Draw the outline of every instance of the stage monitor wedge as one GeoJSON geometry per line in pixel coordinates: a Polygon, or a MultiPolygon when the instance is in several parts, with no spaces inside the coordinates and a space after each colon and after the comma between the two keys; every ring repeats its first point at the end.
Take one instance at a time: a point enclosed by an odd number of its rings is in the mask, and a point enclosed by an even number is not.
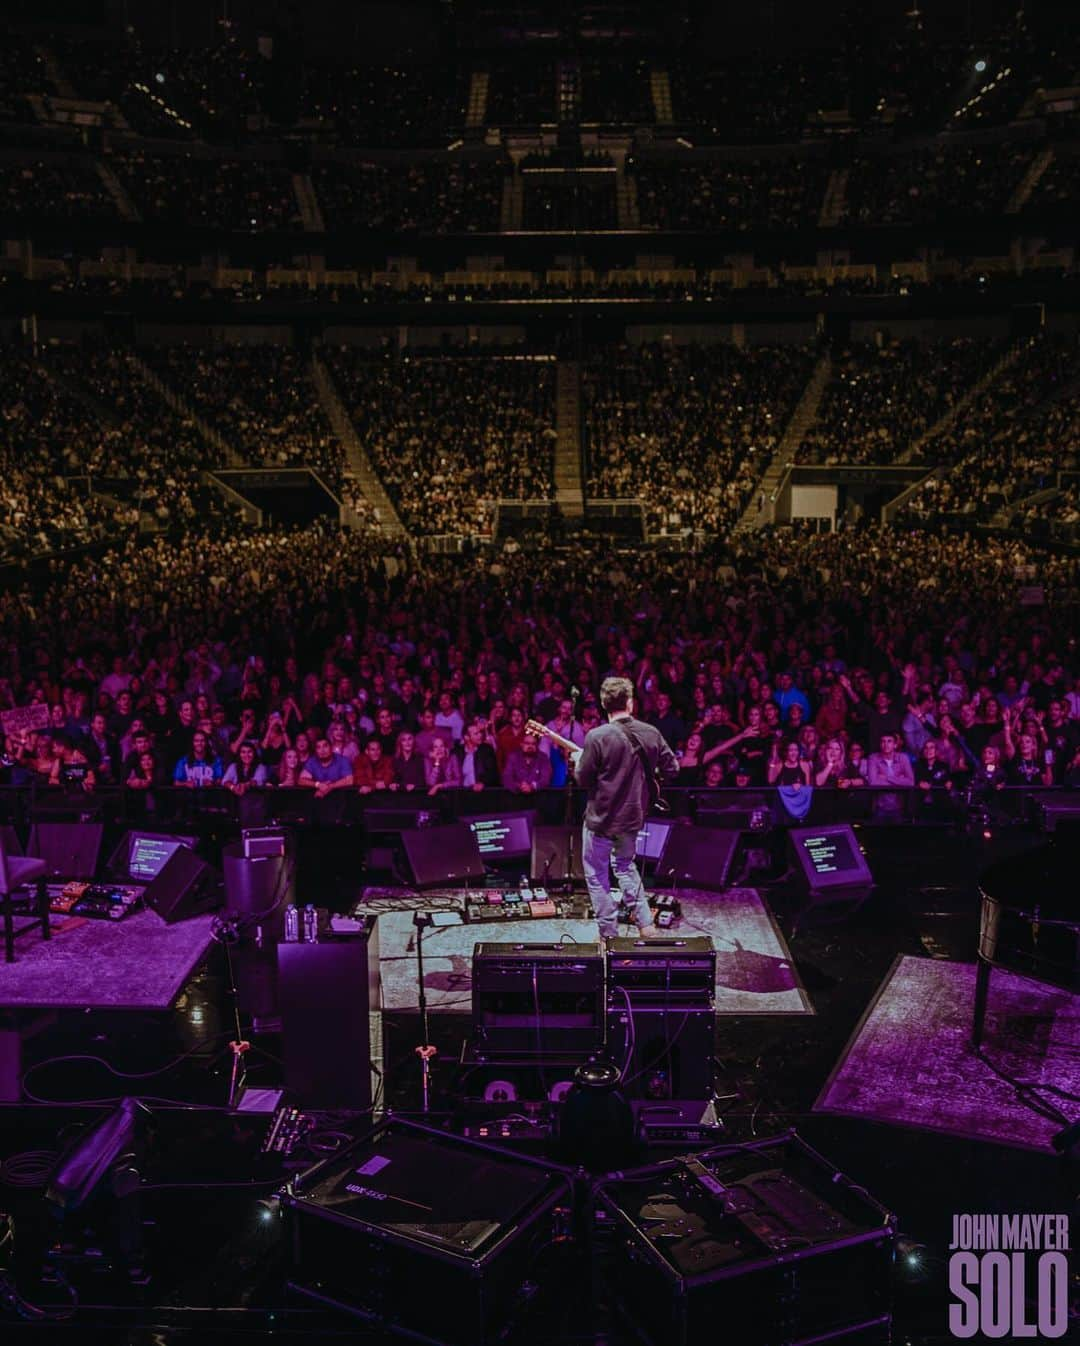
{"type": "Polygon", "coordinates": [[[46,863],[46,879],[90,879],[96,876],[98,860],[104,832],[103,824],[95,822],[35,822],[31,828],[27,850],[29,856],[40,858],[46,863]]]}
{"type": "Polygon", "coordinates": [[[415,884],[419,888],[455,885],[484,879],[485,870],[476,835],[466,822],[402,832],[402,842],[415,884]]]}
{"type": "Polygon", "coordinates": [[[531,882],[548,886],[565,884],[568,880],[584,885],[581,848],[581,828],[574,827],[573,834],[572,874],[570,857],[571,827],[564,824],[539,824],[533,829],[530,875],[531,882]]]}
{"type": "Polygon", "coordinates": [[[143,897],[145,905],[153,910],[169,925],[210,910],[220,902],[220,879],[218,874],[185,845],[180,845],[172,853],[146,888],[143,897]]]}
{"type": "Polygon", "coordinates": [[[655,875],[658,886],[683,886],[718,890],[726,887],[736,851],[741,838],[741,832],[676,824],[671,830],[655,875]]]}
{"type": "Polygon", "coordinates": [[[851,825],[844,823],[811,828],[793,829],[788,833],[801,870],[812,894],[872,886],[873,881],[870,869],[851,825]]]}
{"type": "Polygon", "coordinates": [[[476,836],[481,857],[487,861],[499,861],[528,857],[532,850],[532,840],[536,814],[534,810],[522,811],[511,811],[465,816],[461,820],[469,825],[476,836]]]}

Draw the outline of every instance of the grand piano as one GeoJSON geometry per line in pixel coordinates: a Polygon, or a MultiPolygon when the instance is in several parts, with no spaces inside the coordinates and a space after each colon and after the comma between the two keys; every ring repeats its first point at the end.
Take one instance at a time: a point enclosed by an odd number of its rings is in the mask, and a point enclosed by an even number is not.
{"type": "Polygon", "coordinates": [[[1072,829],[1061,830],[1050,844],[993,863],[978,879],[982,900],[972,1045],[981,1046],[992,972],[996,967],[1071,991],[1080,992],[1080,836],[1072,829]]]}

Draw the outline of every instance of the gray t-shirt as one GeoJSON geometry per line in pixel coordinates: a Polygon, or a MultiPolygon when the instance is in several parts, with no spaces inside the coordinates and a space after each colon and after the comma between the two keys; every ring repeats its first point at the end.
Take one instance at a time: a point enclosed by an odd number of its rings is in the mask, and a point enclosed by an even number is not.
{"type": "MultiPolygon", "coordinates": [[[[576,781],[590,794],[584,821],[591,831],[605,837],[612,838],[639,831],[645,820],[649,798],[649,790],[642,764],[627,733],[617,720],[596,727],[588,733],[576,770],[576,781]]],[[[655,727],[632,717],[627,717],[622,722],[636,735],[651,766],[665,782],[675,780],[679,773],[678,762],[672,750],[655,727]]]]}

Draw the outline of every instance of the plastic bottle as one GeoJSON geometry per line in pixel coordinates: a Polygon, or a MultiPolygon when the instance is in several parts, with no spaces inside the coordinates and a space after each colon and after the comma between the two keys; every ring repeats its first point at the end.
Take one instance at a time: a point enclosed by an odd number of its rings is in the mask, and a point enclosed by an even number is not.
{"type": "Polygon", "coordinates": [[[298,942],[300,938],[299,921],[299,912],[296,904],[290,903],[286,908],[284,922],[284,937],[286,942],[298,942]]]}
{"type": "Polygon", "coordinates": [[[303,938],[305,942],[317,942],[318,932],[317,912],[313,904],[306,904],[303,913],[303,938]]]}

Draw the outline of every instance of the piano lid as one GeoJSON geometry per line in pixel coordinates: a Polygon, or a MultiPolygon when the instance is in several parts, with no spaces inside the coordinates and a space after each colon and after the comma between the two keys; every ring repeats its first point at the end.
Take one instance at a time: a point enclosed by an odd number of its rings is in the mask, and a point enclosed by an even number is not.
{"type": "Polygon", "coordinates": [[[984,870],[979,877],[979,887],[984,896],[1031,915],[1045,921],[1059,921],[1080,926],[1080,839],[1071,828],[1049,843],[995,862],[984,870]]]}

